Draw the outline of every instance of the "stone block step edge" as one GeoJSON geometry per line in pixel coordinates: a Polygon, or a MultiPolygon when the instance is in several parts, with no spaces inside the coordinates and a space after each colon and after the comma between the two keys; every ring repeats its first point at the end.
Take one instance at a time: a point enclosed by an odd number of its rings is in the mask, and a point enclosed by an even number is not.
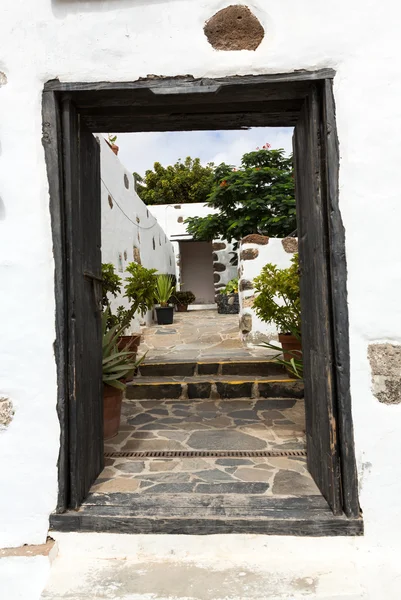
{"type": "Polygon", "coordinates": [[[191,383],[177,382],[132,383],[127,385],[126,396],[127,400],[168,400],[173,399],[177,400],[200,399],[227,399],[247,398],[251,399],[266,398],[290,398],[299,399],[303,398],[304,390],[302,381],[289,379],[290,380],[246,381],[227,382],[223,381],[204,381],[191,383]]]}
{"type": "Polygon", "coordinates": [[[265,360],[249,360],[245,361],[180,361],[143,363],[138,370],[141,375],[166,376],[166,375],[179,376],[208,375],[255,375],[262,376],[278,374],[285,374],[285,368],[273,361],[265,360]]]}

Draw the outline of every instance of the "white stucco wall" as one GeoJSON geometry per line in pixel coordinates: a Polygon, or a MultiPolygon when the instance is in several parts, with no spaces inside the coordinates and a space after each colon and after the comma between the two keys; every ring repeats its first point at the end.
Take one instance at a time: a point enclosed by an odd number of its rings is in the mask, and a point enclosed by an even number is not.
{"type": "Polygon", "coordinates": [[[188,203],[180,204],[173,204],[151,205],[148,207],[150,211],[157,219],[160,225],[172,240],[181,239],[192,239],[192,236],[188,234],[186,225],[184,222],[187,217],[199,217],[217,213],[217,209],[212,208],[203,203],[188,203]]]}
{"type": "Polygon", "coordinates": [[[249,282],[253,282],[254,278],[260,275],[262,268],[268,263],[276,264],[279,269],[289,268],[293,254],[286,251],[283,246],[283,240],[278,238],[269,238],[267,244],[245,243],[240,244],[239,270],[240,276],[239,285],[240,289],[239,293],[240,307],[240,324],[243,315],[251,315],[252,330],[248,333],[243,333],[242,336],[244,342],[249,345],[259,344],[262,341],[276,341],[278,332],[274,323],[267,323],[263,321],[257,316],[253,306],[253,300],[255,293],[254,289],[241,290],[241,283],[249,282]],[[252,250],[258,252],[255,258],[244,260],[241,259],[241,252],[245,250],[252,250]]]}
{"type": "MultiPolygon", "coordinates": [[[[115,264],[117,274],[124,280],[129,274],[124,270],[128,264],[135,261],[134,246],[140,253],[141,264],[145,267],[157,269],[159,273],[168,273],[175,274],[175,258],[172,244],[154,216],[150,212],[135,191],[133,175],[128,171],[113,152],[103,137],[98,134],[101,150],[101,218],[102,240],[102,262],[115,264]],[[111,197],[112,207],[109,205],[111,197]]],[[[122,294],[115,298],[111,298],[112,310],[121,305],[128,307],[130,302],[124,296],[124,290],[122,285],[122,294]]],[[[143,319],[139,314],[131,323],[131,331],[138,331],[141,322],[145,320],[149,321],[150,315],[144,315],[143,319]]]]}
{"type": "MultiPolygon", "coordinates": [[[[37,0],[30,2],[3,0],[1,4],[0,105],[0,312],[1,318],[0,393],[10,397],[15,407],[14,420],[0,435],[1,486],[0,505],[0,546],[44,542],[47,531],[49,514],[56,505],[59,428],[56,410],[56,374],[53,345],[55,337],[54,271],[47,178],[42,144],[41,92],[46,81],[57,77],[62,81],[131,81],[151,74],[166,75],[191,74],[195,77],[275,73],[331,67],[337,71],[334,88],[341,155],[340,182],[340,204],[346,232],[351,352],[351,386],[356,452],[360,478],[360,497],[366,532],[364,539],[326,541],[355,568],[352,574],[367,590],[368,598],[398,599],[401,567],[398,559],[401,539],[401,405],[381,405],[372,394],[367,348],[372,341],[401,342],[401,329],[399,223],[401,215],[399,196],[399,169],[401,150],[397,133],[401,125],[401,64],[399,60],[399,32],[398,5],[390,0],[320,2],[312,0],[297,3],[289,0],[273,3],[254,0],[249,4],[266,29],[266,36],[256,52],[216,52],[207,43],[202,30],[205,20],[226,4],[218,0],[134,3],[130,0],[37,0]],[[368,555],[393,557],[391,573],[376,560],[366,572],[368,555]]],[[[298,553],[291,555],[292,539],[282,540],[280,557],[284,563],[321,548],[321,540],[297,540],[298,553]]],[[[192,537],[183,537],[179,542],[190,554],[195,546],[192,537]]],[[[242,553],[241,537],[230,542],[230,553],[242,553]]]]}

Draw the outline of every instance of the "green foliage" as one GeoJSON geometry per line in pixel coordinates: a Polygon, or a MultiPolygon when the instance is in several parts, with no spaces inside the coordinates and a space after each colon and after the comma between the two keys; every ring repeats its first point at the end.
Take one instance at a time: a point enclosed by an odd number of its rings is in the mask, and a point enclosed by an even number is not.
{"type": "Polygon", "coordinates": [[[269,263],[264,266],[259,276],[254,279],[254,284],[256,295],[253,306],[259,318],[268,323],[275,323],[281,333],[295,333],[300,332],[301,310],[300,304],[299,275],[298,254],[295,254],[291,261],[291,267],[284,269],[278,269],[276,265],[269,263]]]}
{"type": "Polygon", "coordinates": [[[117,135],[108,134],[108,140],[110,144],[115,144],[115,143],[117,139],[117,135]]]}
{"type": "Polygon", "coordinates": [[[125,281],[125,295],[131,302],[130,312],[132,316],[139,310],[142,315],[153,307],[157,282],[157,269],[148,269],[137,263],[133,262],[126,266],[126,271],[130,274],[125,281]]]}
{"type": "Polygon", "coordinates": [[[102,304],[104,308],[109,307],[110,303],[108,296],[109,292],[111,294],[116,298],[119,293],[121,293],[121,288],[122,280],[120,276],[115,273],[115,266],[111,263],[102,263],[102,304]]]}
{"type": "Polygon", "coordinates": [[[156,288],[155,290],[154,297],[157,303],[161,306],[168,306],[170,298],[174,293],[175,289],[173,284],[173,280],[172,275],[162,274],[157,276],[156,288]]]}
{"type": "Polygon", "coordinates": [[[208,206],[218,209],[218,213],[210,214],[205,217],[191,217],[186,220],[187,230],[196,240],[209,241],[220,237],[229,241],[238,240],[247,235],[258,232],[273,237],[285,237],[296,229],[296,214],[292,159],[285,157],[283,150],[271,150],[267,148],[244,154],[240,168],[236,169],[224,163],[215,168],[213,187],[207,201],[208,206]]]}
{"type": "Polygon", "coordinates": [[[152,170],[147,170],[143,179],[134,173],[137,193],[144,202],[149,205],[156,204],[177,204],[186,203],[205,202],[212,188],[213,182],[213,163],[202,166],[199,158],[192,159],[191,157],[187,157],[183,163],[180,158],[174,165],[163,167],[159,162],[155,162],[152,170]]]}
{"type": "Polygon", "coordinates": [[[118,350],[118,342],[122,333],[121,327],[117,325],[108,330],[108,324],[110,315],[108,309],[102,314],[102,382],[120,390],[125,390],[126,385],[122,380],[134,375],[138,366],[144,359],[145,355],[139,359],[136,359],[136,355],[128,349],[118,350]]]}
{"type": "Polygon", "coordinates": [[[270,350],[274,350],[279,353],[270,360],[277,363],[285,367],[289,373],[291,373],[295,378],[302,379],[303,377],[303,358],[302,354],[298,351],[293,351],[287,350],[286,353],[292,357],[288,360],[285,360],[282,355],[282,348],[279,346],[265,342],[260,344],[261,347],[265,347],[270,350]]]}
{"type": "Polygon", "coordinates": [[[173,298],[175,304],[189,305],[193,303],[194,302],[196,298],[192,291],[176,291],[173,298]]]}
{"type": "Polygon", "coordinates": [[[238,293],[238,278],[233,278],[228,282],[226,286],[221,292],[222,294],[226,295],[234,293],[238,293]]]}

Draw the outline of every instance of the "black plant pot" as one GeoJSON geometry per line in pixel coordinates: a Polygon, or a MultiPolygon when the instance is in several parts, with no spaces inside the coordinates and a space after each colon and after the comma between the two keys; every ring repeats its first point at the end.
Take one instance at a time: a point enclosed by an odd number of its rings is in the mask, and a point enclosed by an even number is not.
{"type": "Polygon", "coordinates": [[[168,306],[164,307],[160,306],[156,306],[155,308],[157,317],[157,323],[160,325],[164,325],[171,324],[173,323],[174,311],[174,306],[168,306]]]}

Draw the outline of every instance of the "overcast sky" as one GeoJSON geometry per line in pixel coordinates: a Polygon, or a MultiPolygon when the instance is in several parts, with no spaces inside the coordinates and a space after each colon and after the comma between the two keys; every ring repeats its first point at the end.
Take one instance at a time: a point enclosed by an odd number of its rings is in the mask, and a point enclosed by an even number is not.
{"type": "Polygon", "coordinates": [[[217,164],[224,162],[234,165],[238,165],[243,154],[269,143],[272,148],[283,148],[288,154],[292,151],[291,146],[292,128],[254,128],[249,130],[223,131],[207,131],[134,133],[118,134],[116,143],[119,147],[119,158],[129,171],[144,175],[147,169],[152,169],[154,161],[158,161],[164,166],[174,164],[179,158],[184,159],[189,155],[193,158],[200,157],[202,164],[213,162],[217,164]]]}

